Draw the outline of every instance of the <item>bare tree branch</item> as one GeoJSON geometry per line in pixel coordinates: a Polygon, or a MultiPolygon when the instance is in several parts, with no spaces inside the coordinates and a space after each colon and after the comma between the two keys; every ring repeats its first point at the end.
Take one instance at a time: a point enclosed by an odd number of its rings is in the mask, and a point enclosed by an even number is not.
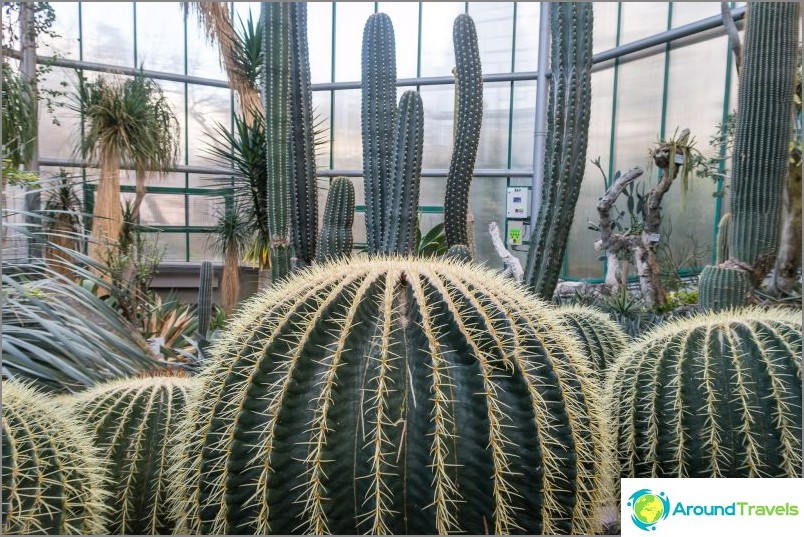
{"type": "Polygon", "coordinates": [[[505,272],[510,274],[517,282],[523,281],[524,272],[519,259],[507,250],[501,238],[499,227],[495,220],[489,224],[489,232],[491,236],[492,242],[499,256],[501,257],[507,268],[505,272]]]}

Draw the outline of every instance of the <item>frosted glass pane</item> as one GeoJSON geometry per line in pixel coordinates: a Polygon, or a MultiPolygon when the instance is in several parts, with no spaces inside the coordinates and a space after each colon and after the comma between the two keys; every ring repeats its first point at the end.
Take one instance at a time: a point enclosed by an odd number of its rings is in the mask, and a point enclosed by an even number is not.
{"type": "Polygon", "coordinates": [[[190,262],[208,261],[219,262],[223,260],[222,255],[214,250],[213,246],[215,237],[213,234],[199,233],[189,233],[190,247],[190,262]]]}
{"type": "Polygon", "coordinates": [[[149,225],[158,226],[162,225],[173,226],[185,226],[185,203],[183,195],[154,194],[146,194],[140,209],[140,222],[145,225],[149,225]]]}
{"type": "Polygon", "coordinates": [[[422,177],[420,185],[420,206],[434,206],[443,207],[445,202],[446,182],[446,176],[442,177],[422,177]]]}
{"type": "Polygon", "coordinates": [[[476,168],[507,168],[508,134],[510,103],[510,83],[504,82],[502,83],[488,83],[484,85],[483,94],[483,115],[476,164],[476,168]]]}
{"type": "Polygon", "coordinates": [[[185,92],[183,83],[173,82],[161,80],[157,80],[157,82],[162,89],[164,95],[167,100],[172,111],[176,118],[179,128],[179,154],[177,162],[181,164],[185,163],[185,138],[186,132],[185,109],[185,92]]]}
{"type": "Polygon", "coordinates": [[[451,71],[455,64],[452,37],[453,22],[457,15],[464,12],[464,2],[424,2],[423,6],[422,23],[422,59],[421,72],[422,76],[451,76],[451,71]]]}
{"type": "Polygon", "coordinates": [[[513,20],[514,7],[512,2],[470,2],[469,7],[469,13],[474,20],[478,36],[478,45],[480,53],[483,73],[491,73],[512,72],[513,20]]]}
{"type": "Polygon", "coordinates": [[[234,10],[234,15],[233,19],[236,26],[239,25],[238,17],[245,21],[248,19],[249,12],[251,12],[252,17],[255,22],[259,21],[261,13],[261,6],[260,2],[247,2],[237,1],[232,3],[234,10]]]}
{"type": "Polygon", "coordinates": [[[79,59],[79,29],[78,2],[53,2],[49,4],[53,8],[55,15],[55,19],[52,29],[60,37],[52,38],[42,35],[39,38],[39,54],[46,55],[57,55],[72,59],[79,59]]]}
{"type": "Polygon", "coordinates": [[[343,90],[335,92],[334,107],[334,124],[332,138],[332,142],[334,162],[334,167],[338,169],[362,169],[361,109],[361,90],[343,90]]]}
{"type": "Polygon", "coordinates": [[[598,53],[616,47],[616,41],[618,14],[618,2],[595,2],[593,5],[593,15],[594,19],[593,30],[594,37],[593,44],[593,53],[598,53]]]}
{"type": "Polygon", "coordinates": [[[721,15],[720,2],[673,2],[672,26],[677,27],[685,25],[702,19],[721,15]]]}
{"type": "Polygon", "coordinates": [[[160,249],[164,249],[165,253],[162,262],[185,262],[187,253],[186,248],[186,233],[144,233],[143,236],[150,244],[157,244],[160,249]]]}
{"type": "MultiPolygon", "coordinates": [[[[82,2],[83,59],[86,61],[133,67],[134,65],[133,6],[132,2],[82,2]]],[[[175,3],[172,9],[179,10],[180,6],[175,3]]]]}
{"type": "Polygon", "coordinates": [[[189,204],[189,226],[208,226],[215,225],[217,212],[218,208],[221,204],[222,198],[217,196],[212,196],[193,195],[188,196],[189,204]]]}
{"type": "Polygon", "coordinates": [[[668,2],[622,2],[621,34],[621,45],[667,30],[668,2]]]}
{"type": "Polygon", "coordinates": [[[332,112],[331,107],[331,91],[317,91],[312,93],[313,104],[314,124],[315,130],[320,132],[316,135],[315,141],[316,163],[318,169],[330,169],[330,164],[331,124],[330,120],[332,112]]]}
{"type": "Polygon", "coordinates": [[[453,134],[454,97],[454,85],[444,86],[422,86],[421,93],[424,110],[424,137],[423,168],[427,169],[436,168],[448,168],[451,157],[453,134]]]}
{"type": "MultiPolygon", "coordinates": [[[[80,142],[80,118],[77,113],[63,106],[56,106],[51,113],[42,101],[40,101],[39,110],[39,152],[41,157],[62,158],[69,158],[80,155],[77,147],[80,142]]],[[[44,89],[66,92],[67,96],[56,99],[57,103],[66,103],[77,90],[77,76],[75,70],[55,67],[50,72],[44,75],[41,86],[44,89]]]]}
{"type": "Polygon", "coordinates": [[[538,42],[540,18],[540,6],[538,2],[518,2],[516,8],[517,10],[516,15],[517,19],[515,72],[536,71],[538,63],[538,42]]]}
{"type": "MultiPolygon", "coordinates": [[[[184,16],[180,6],[164,3],[137,2],[136,6],[137,24],[137,66],[141,65],[147,70],[163,71],[174,73],[184,73],[184,16]]],[[[187,24],[195,24],[192,13],[187,24]]]]}
{"type": "MultiPolygon", "coordinates": [[[[374,11],[374,2],[338,2],[336,6],[335,65],[335,81],[356,81],[361,79],[361,55],[363,30],[367,19],[374,11]]],[[[397,46],[400,41],[397,36],[397,46]]]]}
{"type": "MultiPolygon", "coordinates": [[[[365,220],[365,214],[361,212],[356,212],[354,218],[353,226],[352,230],[353,234],[353,240],[358,251],[364,247],[357,247],[358,244],[365,244],[367,241],[366,237],[367,235],[365,220]]],[[[354,186],[357,186],[356,181],[354,186]]]]}
{"type": "MultiPolygon", "coordinates": [[[[532,169],[533,161],[533,151],[535,124],[536,81],[531,81],[514,82],[513,98],[512,137],[511,168],[520,170],[525,169],[532,169]]],[[[531,184],[529,178],[527,184],[531,184]]]]}
{"type": "Polygon", "coordinates": [[[488,226],[491,221],[496,221],[504,231],[505,221],[506,194],[507,188],[505,178],[473,178],[470,189],[470,206],[475,222],[474,228],[475,240],[475,261],[482,263],[486,262],[493,267],[501,266],[501,264],[492,244],[488,231],[488,226]]]}
{"type": "Polygon", "coordinates": [[[230,104],[231,92],[227,89],[195,85],[188,85],[188,120],[189,154],[188,165],[210,165],[209,160],[205,158],[207,148],[209,143],[221,143],[220,138],[214,135],[216,123],[221,123],[229,129],[231,118],[231,108],[230,104]],[[206,133],[213,135],[211,138],[206,133]]]}
{"type": "Polygon", "coordinates": [[[330,82],[332,78],[332,2],[307,2],[308,15],[308,43],[310,60],[311,78],[312,83],[330,82]]]}
{"type": "MultiPolygon", "coordinates": [[[[187,20],[187,48],[188,54],[187,63],[188,75],[221,80],[226,80],[225,71],[221,65],[218,44],[211,45],[205,34],[204,30],[199,24],[198,17],[195,11],[191,10],[187,20]]],[[[177,4],[175,9],[182,9],[177,4]]]]}
{"type": "Polygon", "coordinates": [[[396,39],[396,62],[398,78],[413,78],[417,76],[418,51],[418,30],[419,2],[380,2],[378,10],[389,15],[392,21],[396,39]]]}
{"type": "MultiPolygon", "coordinates": [[[[178,187],[183,188],[185,185],[185,173],[173,172],[162,174],[155,172],[146,172],[146,186],[153,187],[178,187]]],[[[131,176],[135,179],[135,175],[132,171],[131,176]]]]}

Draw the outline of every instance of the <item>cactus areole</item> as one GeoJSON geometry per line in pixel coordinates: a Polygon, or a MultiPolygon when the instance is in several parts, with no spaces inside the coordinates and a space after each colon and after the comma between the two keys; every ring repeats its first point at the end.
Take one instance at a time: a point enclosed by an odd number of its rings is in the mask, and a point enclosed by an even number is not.
{"type": "Polygon", "coordinates": [[[590,533],[599,528],[597,512],[607,487],[602,470],[607,452],[598,389],[575,342],[563,332],[552,308],[528,296],[520,286],[488,270],[448,261],[380,257],[321,265],[307,269],[248,303],[215,348],[214,357],[201,376],[204,384],[188,405],[190,413],[177,446],[177,495],[185,522],[179,533],[445,534],[450,533],[590,533]]]}

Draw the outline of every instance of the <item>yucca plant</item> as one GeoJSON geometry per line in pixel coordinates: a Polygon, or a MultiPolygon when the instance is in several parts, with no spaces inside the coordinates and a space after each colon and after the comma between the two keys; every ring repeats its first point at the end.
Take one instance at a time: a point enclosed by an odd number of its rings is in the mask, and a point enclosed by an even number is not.
{"type": "Polygon", "coordinates": [[[223,255],[224,261],[220,284],[220,294],[221,306],[227,315],[233,312],[239,299],[240,289],[239,261],[251,241],[249,234],[248,217],[237,201],[230,206],[228,204],[219,210],[216,227],[212,236],[211,235],[213,250],[223,255]]]}
{"type": "MultiPolygon", "coordinates": [[[[62,170],[59,175],[51,179],[38,180],[37,187],[46,197],[42,223],[43,231],[48,241],[57,246],[72,250],[80,250],[83,236],[82,204],[75,189],[74,178],[69,176],[62,170]]],[[[54,270],[62,274],[69,276],[70,257],[56,247],[46,247],[45,254],[54,270]]]]}

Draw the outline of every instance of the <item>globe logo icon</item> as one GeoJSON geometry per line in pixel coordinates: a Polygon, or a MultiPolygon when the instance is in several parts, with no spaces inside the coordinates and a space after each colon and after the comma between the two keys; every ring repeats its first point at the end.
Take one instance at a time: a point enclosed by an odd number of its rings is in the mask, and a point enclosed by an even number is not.
{"type": "Polygon", "coordinates": [[[663,492],[655,493],[648,489],[641,489],[631,495],[628,501],[627,506],[631,507],[631,518],[633,523],[639,528],[645,531],[655,530],[658,522],[668,517],[670,509],[670,503],[667,495],[663,492]]]}

